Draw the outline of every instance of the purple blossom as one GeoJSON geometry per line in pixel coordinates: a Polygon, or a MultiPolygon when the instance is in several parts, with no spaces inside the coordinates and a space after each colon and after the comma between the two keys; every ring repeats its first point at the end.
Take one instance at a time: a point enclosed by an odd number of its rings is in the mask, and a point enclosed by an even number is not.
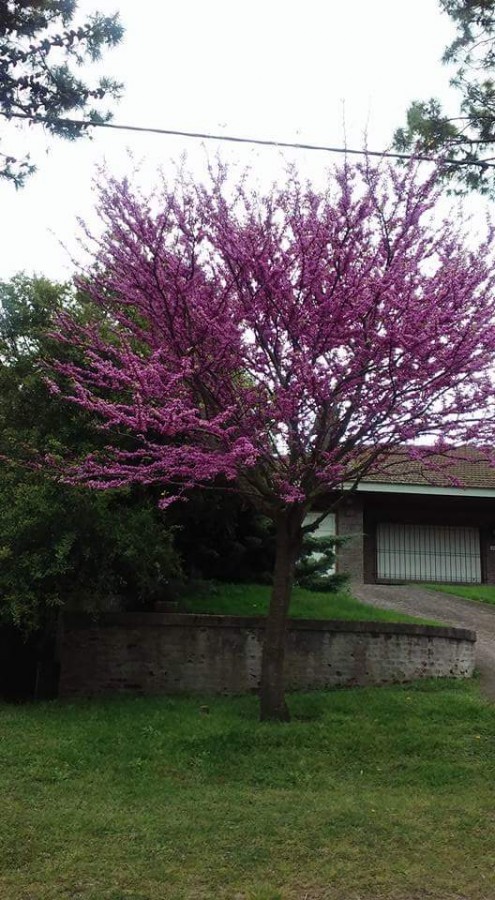
{"type": "Polygon", "coordinates": [[[104,314],[104,326],[76,324],[67,313],[59,318],[58,337],[83,349],[85,362],[53,364],[52,390],[59,391],[100,419],[105,428],[134,434],[136,447],[87,457],[70,472],[70,479],[102,488],[130,482],[159,483],[168,487],[167,503],[182,495],[184,486],[199,485],[223,475],[266,510],[276,511],[283,504],[313,504],[323,492],[340,487],[344,477],[358,479],[384,449],[417,442],[492,445],[494,434],[493,365],[495,344],[493,235],[469,251],[453,220],[434,226],[429,215],[438,197],[434,178],[421,180],[413,165],[407,171],[368,164],[336,170],[322,193],[290,173],[287,181],[264,195],[250,193],[246,179],[230,194],[222,167],[207,186],[196,184],[183,173],[150,204],[133,192],[128,182],[109,181],[100,188],[100,214],[106,226],[102,237],[94,241],[94,264],[78,282],[104,314]]]}

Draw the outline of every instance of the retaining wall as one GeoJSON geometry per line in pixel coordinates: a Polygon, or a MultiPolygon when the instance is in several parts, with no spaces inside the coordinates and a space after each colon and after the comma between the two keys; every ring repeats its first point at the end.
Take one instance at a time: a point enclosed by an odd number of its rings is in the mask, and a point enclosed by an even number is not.
{"type": "MultiPolygon", "coordinates": [[[[96,624],[80,618],[66,618],[60,638],[60,696],[88,696],[118,693],[155,694],[238,694],[254,691],[258,688],[264,623],[262,618],[222,616],[147,613],[107,614],[96,624]]],[[[475,633],[461,629],[405,624],[311,620],[291,620],[287,640],[287,683],[289,690],[307,690],[331,687],[405,682],[424,677],[469,677],[473,674],[475,633]]]]}

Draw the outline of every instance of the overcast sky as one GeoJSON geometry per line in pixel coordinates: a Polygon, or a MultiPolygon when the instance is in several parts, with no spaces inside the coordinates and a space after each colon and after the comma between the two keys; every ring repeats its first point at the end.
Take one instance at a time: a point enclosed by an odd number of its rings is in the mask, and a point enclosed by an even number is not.
{"type": "MultiPolygon", "coordinates": [[[[446,70],[438,61],[452,34],[451,20],[439,13],[437,0],[416,0],[413,4],[391,0],[356,0],[349,4],[333,1],[252,0],[243,4],[225,0],[186,0],[162,2],[150,0],[79,0],[81,18],[96,9],[109,14],[118,9],[127,32],[120,47],[105,54],[101,70],[125,83],[124,97],[114,110],[114,120],[120,123],[337,145],[344,143],[343,119],[349,148],[362,146],[365,130],[371,149],[386,149],[411,100],[437,95],[453,103],[446,70]]],[[[22,270],[64,280],[74,271],[65,245],[74,252],[78,215],[91,220],[94,195],[91,187],[96,165],[104,160],[110,170],[121,174],[132,169],[129,151],[144,164],[150,184],[158,166],[166,167],[186,149],[198,174],[205,165],[205,151],[199,140],[97,130],[94,140],[71,143],[46,138],[40,126],[13,132],[12,126],[0,123],[3,149],[30,150],[40,170],[20,192],[0,182],[1,279],[22,270]]],[[[281,151],[235,146],[228,152],[260,173],[282,171],[281,151]]],[[[334,160],[325,153],[286,152],[309,176],[334,160]]],[[[208,144],[210,154],[218,145],[208,144]]]]}

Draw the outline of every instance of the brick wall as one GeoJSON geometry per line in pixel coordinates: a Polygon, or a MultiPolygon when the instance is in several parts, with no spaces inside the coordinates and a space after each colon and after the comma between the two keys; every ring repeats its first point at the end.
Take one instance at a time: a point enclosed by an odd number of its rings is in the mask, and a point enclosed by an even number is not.
{"type": "MultiPolygon", "coordinates": [[[[258,687],[264,622],[256,618],[150,613],[109,614],[96,625],[80,619],[66,619],[61,635],[60,650],[61,672],[59,692],[61,697],[104,695],[119,693],[148,694],[235,694],[255,691],[258,687]]],[[[293,620],[288,633],[287,681],[290,690],[300,690],[409,681],[421,677],[470,677],[474,666],[474,634],[465,630],[402,624],[293,620]]]]}
{"type": "Polygon", "coordinates": [[[363,542],[364,538],[363,511],[363,502],[361,498],[355,496],[345,500],[339,505],[337,513],[337,532],[338,536],[347,538],[344,544],[337,549],[337,572],[349,575],[352,581],[356,583],[364,583],[364,563],[363,542]]]}
{"type": "Polygon", "coordinates": [[[495,584],[495,530],[491,527],[486,527],[481,529],[481,550],[482,572],[483,583],[491,584],[495,584]]]}

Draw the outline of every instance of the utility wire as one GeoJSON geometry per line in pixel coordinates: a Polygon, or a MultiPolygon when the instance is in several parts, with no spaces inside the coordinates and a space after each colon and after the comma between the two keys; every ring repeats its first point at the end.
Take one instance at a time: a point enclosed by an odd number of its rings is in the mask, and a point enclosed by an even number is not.
{"type": "Polygon", "coordinates": [[[33,123],[48,124],[75,125],[84,128],[103,128],[115,130],[171,136],[177,136],[196,139],[228,142],[278,148],[283,148],[344,154],[390,158],[401,160],[407,160],[414,159],[421,162],[431,162],[459,166],[468,165],[479,166],[484,169],[495,167],[495,162],[480,160],[458,160],[446,157],[442,158],[421,154],[411,154],[372,150],[354,149],[298,142],[279,141],[230,135],[167,129],[162,128],[92,121],[58,117],[54,119],[47,116],[18,113],[0,111],[0,115],[8,119],[14,119],[28,120],[33,123]]]}

